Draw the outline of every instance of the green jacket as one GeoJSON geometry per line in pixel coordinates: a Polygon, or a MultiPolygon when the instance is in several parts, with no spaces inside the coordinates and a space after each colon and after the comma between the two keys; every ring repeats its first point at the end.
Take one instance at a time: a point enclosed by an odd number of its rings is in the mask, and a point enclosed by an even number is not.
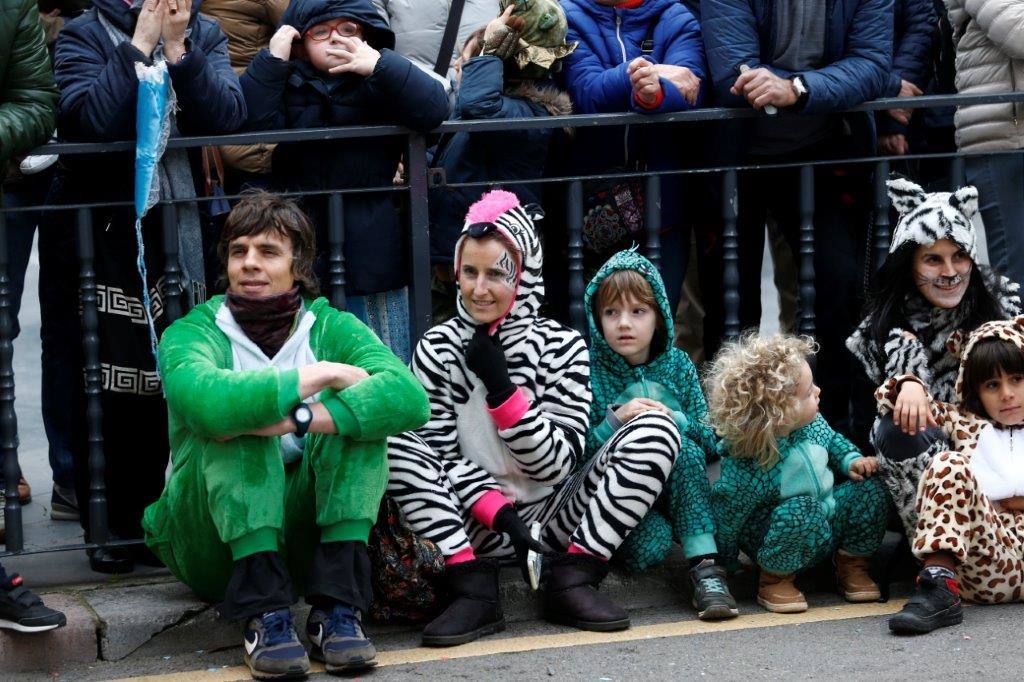
{"type": "MultiPolygon", "coordinates": [[[[255,430],[284,418],[300,400],[298,369],[282,371],[274,367],[248,371],[234,371],[230,341],[216,325],[215,317],[225,297],[217,295],[172,324],[164,333],[158,351],[168,408],[172,461],[184,460],[186,453],[216,438],[255,430]]],[[[341,433],[356,441],[382,440],[392,435],[417,428],[430,417],[426,392],[405,365],[364,325],[351,314],[332,309],[325,298],[305,302],[308,309],[317,319],[310,332],[310,345],[317,359],[356,365],[368,371],[370,377],[342,391],[326,389],[319,396],[341,433]]]]}
{"type": "Polygon", "coordinates": [[[54,131],[58,96],[49,55],[47,50],[35,0],[0,0],[0,180],[6,170],[6,164],[13,157],[24,153],[46,142],[54,131]]]}
{"type": "Polygon", "coordinates": [[[836,510],[833,494],[834,472],[847,476],[851,463],[862,456],[855,445],[830,427],[820,413],[812,422],[778,441],[781,459],[773,466],[765,470],[753,459],[728,457],[728,444],[723,440],[718,448],[723,455],[720,478],[712,488],[711,503],[716,526],[716,540],[720,554],[727,562],[735,562],[739,553],[738,539],[751,516],[761,508],[774,508],[787,499],[807,494],[818,500],[826,517],[832,519],[836,510]]]}
{"type": "Polygon", "coordinates": [[[714,431],[704,422],[708,409],[695,366],[686,353],[673,345],[674,333],[673,316],[661,277],[651,262],[632,249],[622,251],[612,256],[592,279],[585,293],[584,301],[591,341],[591,380],[593,392],[590,426],[587,437],[587,458],[591,458],[616,430],[617,424],[608,418],[608,406],[623,404],[633,397],[644,397],[659,401],[672,410],[681,434],[694,440],[708,454],[713,454],[717,441],[714,431]],[[650,284],[666,326],[652,341],[652,357],[645,365],[631,366],[608,345],[593,314],[592,302],[601,283],[614,272],[620,270],[634,270],[642,274],[650,284]]]}

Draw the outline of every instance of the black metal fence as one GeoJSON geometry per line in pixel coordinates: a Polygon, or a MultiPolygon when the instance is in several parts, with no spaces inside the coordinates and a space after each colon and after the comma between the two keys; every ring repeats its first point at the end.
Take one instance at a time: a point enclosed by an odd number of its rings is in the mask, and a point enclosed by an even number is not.
{"type": "MultiPolygon", "coordinates": [[[[0,455],[4,456],[6,549],[0,556],[138,544],[140,539],[109,540],[100,396],[102,381],[99,359],[98,304],[91,208],[134,205],[129,201],[50,206],[30,206],[0,210],[0,455]],[[76,212],[90,485],[89,507],[91,543],[25,548],[19,496],[18,431],[14,406],[13,335],[5,217],[13,211],[76,212]]],[[[743,171],[773,168],[799,168],[800,235],[798,272],[800,305],[798,328],[801,333],[814,335],[814,210],[814,167],[824,165],[868,165],[874,177],[872,260],[877,266],[887,254],[891,230],[886,182],[891,161],[946,159],[951,165],[950,176],[956,185],[964,178],[964,154],[942,153],[759,165],[723,166],[537,178],[500,184],[553,184],[565,186],[567,210],[570,316],[573,327],[585,331],[582,227],[584,218],[584,181],[641,178],[646,191],[645,216],[647,256],[660,268],[663,260],[659,238],[662,176],[680,175],[717,175],[722,187],[721,221],[723,226],[725,335],[731,337],[739,334],[739,237],[737,229],[738,176],[743,171]]],[[[446,183],[443,177],[428,172],[428,137],[397,126],[360,126],[354,127],[293,130],[170,139],[168,148],[194,148],[210,145],[273,143],[395,136],[407,137],[407,183],[396,186],[286,193],[290,196],[327,195],[329,272],[327,284],[332,306],[345,308],[344,201],[349,194],[400,192],[408,195],[410,270],[410,339],[416,341],[431,325],[431,271],[428,228],[428,190],[435,185],[487,188],[492,182],[446,183]]],[[[752,109],[708,109],[649,116],[630,113],[563,116],[530,119],[454,121],[443,124],[435,133],[477,132],[691,123],[756,117],[762,115],[752,109]]],[[[177,205],[210,201],[215,198],[200,197],[159,203],[165,261],[162,294],[169,323],[183,314],[181,274],[178,264],[177,205]]],[[[918,97],[912,100],[893,98],[868,102],[850,111],[878,111],[913,106],[920,109],[973,104],[1024,102],[1024,92],[987,95],[918,97]]],[[[74,155],[134,151],[134,142],[49,144],[35,153],[74,155]]],[[[46,230],[46,217],[42,217],[39,229],[46,230]]]]}

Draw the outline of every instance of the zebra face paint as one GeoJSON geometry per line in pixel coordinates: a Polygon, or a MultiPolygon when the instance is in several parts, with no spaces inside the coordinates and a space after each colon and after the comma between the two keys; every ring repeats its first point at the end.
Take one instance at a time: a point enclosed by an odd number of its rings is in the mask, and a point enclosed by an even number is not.
{"type": "Polygon", "coordinates": [[[915,253],[913,264],[913,275],[916,287],[923,297],[932,305],[938,308],[949,309],[957,307],[963,298],[970,280],[973,262],[969,255],[956,243],[948,239],[941,239],[929,246],[919,246],[915,253]]]}
{"type": "Polygon", "coordinates": [[[479,324],[488,324],[497,320],[507,313],[514,301],[518,271],[514,258],[499,239],[465,239],[460,256],[458,279],[461,299],[466,310],[479,324]]]}

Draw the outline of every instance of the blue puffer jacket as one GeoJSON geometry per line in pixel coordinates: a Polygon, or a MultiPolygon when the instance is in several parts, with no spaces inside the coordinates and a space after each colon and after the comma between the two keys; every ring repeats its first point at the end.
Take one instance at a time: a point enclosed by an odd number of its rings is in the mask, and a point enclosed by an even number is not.
{"type": "Polygon", "coordinates": [[[701,92],[695,106],[699,107],[703,98],[706,70],[700,26],[694,17],[679,0],[646,0],[638,7],[630,9],[617,9],[596,4],[593,0],[562,0],[568,23],[568,42],[579,41],[579,47],[565,59],[564,72],[566,85],[578,113],[622,112],[632,110],[644,113],[661,113],[688,109],[692,107],[671,83],[662,78],[664,99],[657,109],[642,108],[634,100],[626,66],[635,58],[643,56],[653,63],[688,67],[702,82],[701,92]],[[647,38],[652,40],[652,51],[645,55],[642,51],[642,44],[647,38]]]}
{"type": "MultiPolygon", "coordinates": [[[[827,66],[800,74],[810,91],[802,114],[826,114],[844,110],[863,102],[881,97],[889,88],[893,41],[893,0],[829,0],[824,59],[827,66]]],[[[794,74],[772,67],[774,2],[770,0],[701,0],[701,19],[712,84],[718,103],[724,106],[748,106],[745,100],[728,92],[738,75],[737,67],[744,64],[754,68],[766,66],[781,77],[788,78],[794,74]]]]}
{"type": "MultiPolygon", "coordinates": [[[[392,50],[395,37],[370,0],[293,0],[281,21],[303,32],[319,22],[345,17],[362,24],[366,40],[382,54],[371,76],[365,77],[353,74],[329,75],[320,72],[302,58],[283,61],[262,49],[240,79],[249,110],[248,127],[255,130],[385,124],[397,124],[425,132],[438,126],[448,115],[448,101],[441,84],[392,50]]],[[[405,138],[390,137],[278,144],[272,157],[274,183],[283,189],[300,190],[390,186],[406,145],[405,138]]],[[[360,295],[398,289],[408,284],[407,251],[408,223],[390,193],[346,196],[344,203],[346,293],[360,295]]],[[[312,198],[304,201],[317,229],[318,254],[317,271],[322,278],[326,272],[328,246],[325,198],[312,198]]]]}
{"type": "MultiPolygon", "coordinates": [[[[433,160],[432,166],[443,168],[448,182],[489,181],[498,186],[504,181],[543,178],[551,138],[554,132],[551,128],[502,132],[459,133],[442,137],[433,160]]],[[[465,62],[456,98],[455,120],[504,119],[521,119],[572,114],[572,106],[568,95],[550,83],[527,81],[507,89],[504,77],[504,63],[496,56],[479,56],[465,62]]],[[[442,186],[430,190],[430,235],[432,260],[436,263],[451,263],[456,242],[462,230],[469,205],[478,200],[487,187],[461,188],[442,186]]],[[[540,203],[540,186],[533,184],[518,184],[505,187],[518,195],[522,204],[540,203]]]]}
{"type": "MultiPolygon", "coordinates": [[[[885,97],[897,97],[901,88],[901,80],[907,80],[927,93],[933,73],[933,51],[935,43],[937,18],[932,0],[894,0],[894,49],[893,64],[885,97]]],[[[906,133],[907,128],[895,120],[886,111],[878,111],[876,115],[879,135],[885,134],[906,133]]]]}

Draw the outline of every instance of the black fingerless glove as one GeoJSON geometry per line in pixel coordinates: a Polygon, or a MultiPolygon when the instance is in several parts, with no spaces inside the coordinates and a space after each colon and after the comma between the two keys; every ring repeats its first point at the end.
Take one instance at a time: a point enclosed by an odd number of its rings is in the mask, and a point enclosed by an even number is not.
{"type": "Polygon", "coordinates": [[[485,324],[478,326],[466,349],[465,358],[468,368],[480,378],[487,391],[487,400],[489,407],[496,408],[510,398],[516,389],[508,374],[507,362],[496,332],[492,337],[487,332],[489,325],[485,324]]]}

